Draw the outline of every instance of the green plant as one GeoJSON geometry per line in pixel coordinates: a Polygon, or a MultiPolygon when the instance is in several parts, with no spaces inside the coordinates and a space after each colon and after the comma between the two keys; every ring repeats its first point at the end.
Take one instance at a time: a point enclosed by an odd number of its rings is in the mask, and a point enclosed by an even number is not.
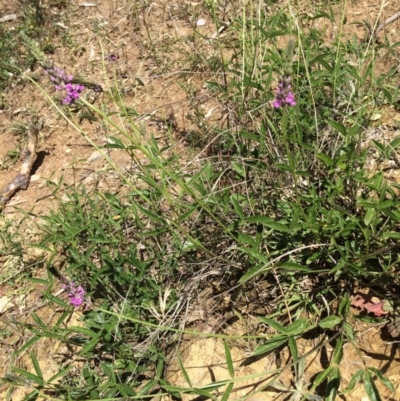
{"type": "MultiPolygon", "coordinates": [[[[77,122],[54,102],[55,109],[102,155],[120,186],[112,191],[86,191],[84,186],[69,189],[58,210],[43,218],[43,238],[36,246],[48,252],[48,277],[39,282],[46,287],[45,300],[66,309],[70,307],[63,296],[53,296],[51,289],[70,280],[87,292],[81,317],[83,327],[66,327],[67,312],[50,328],[36,315],[31,326],[32,340],[16,352],[22,352],[45,336],[65,341],[86,362],[77,374],[72,373],[72,364],[62,366],[61,372],[45,382],[32,355],[36,374],[17,368],[13,371],[36,384],[31,396],[55,394],[70,400],[192,394],[226,401],[233,395],[236,378],[229,347],[230,336],[225,335],[225,354],[230,379],[197,388],[180,360],[187,387],[178,387],[166,381],[165,372],[170,353],[182,334],[205,335],[181,328],[191,299],[185,290],[210,285],[209,275],[219,283],[212,296],[221,301],[228,292],[232,297],[227,306],[215,306],[222,315],[229,307],[238,318],[243,316],[240,305],[252,303],[245,298],[257,285],[268,285],[270,313],[259,318],[260,325],[268,328],[267,335],[250,332],[242,336],[259,341],[251,354],[256,357],[287,347],[291,359],[284,366],[265,373],[266,383],[259,391],[271,388],[290,395],[290,400],[332,398],[350,391],[361,380],[370,399],[380,399],[375,377],[391,390],[393,386],[381,373],[365,364],[346,388],[342,381],[340,365],[346,343],[358,349],[355,332],[350,323],[350,292],[355,281],[395,299],[397,285],[400,211],[396,185],[388,183],[381,171],[368,171],[365,133],[373,114],[383,102],[393,103],[396,93],[392,72],[384,77],[377,77],[374,68],[374,49],[371,43],[355,43],[339,35],[329,44],[321,32],[309,26],[309,16],[299,17],[266,5],[254,9],[250,3],[237,12],[227,28],[229,34],[207,45],[213,46],[212,63],[200,50],[187,61],[210,73],[206,83],[207,95],[223,110],[219,124],[205,123],[206,117],[198,96],[199,86],[194,83],[181,83],[189,98],[187,118],[197,127],[191,131],[205,149],[190,149],[199,156],[184,160],[176,144],[147,134],[135,121],[135,110],[127,105],[119,85],[109,85],[108,99],[100,107],[81,98],[80,103],[101,125],[108,138],[103,146],[97,146],[77,122]],[[334,350],[325,368],[309,381],[304,378],[306,357],[318,354],[329,343],[334,350]],[[298,341],[315,332],[323,338],[310,352],[300,355],[298,341]],[[135,168],[126,172],[108,155],[110,150],[127,155],[135,168]],[[291,384],[283,384],[280,375],[291,371],[291,384]],[[61,385],[53,386],[53,380],[62,378],[61,385]]],[[[168,68],[146,20],[147,47],[158,54],[147,55],[162,67],[168,68]]],[[[399,143],[397,138],[388,143],[373,142],[383,160],[394,156],[399,143]]],[[[218,27],[221,10],[213,2],[207,2],[205,10],[218,27]]],[[[318,12],[312,19],[334,23],[333,11],[318,12]]],[[[170,51],[176,39],[166,37],[164,51],[170,51]]],[[[201,37],[194,34],[184,43],[194,43],[201,37]]]]}

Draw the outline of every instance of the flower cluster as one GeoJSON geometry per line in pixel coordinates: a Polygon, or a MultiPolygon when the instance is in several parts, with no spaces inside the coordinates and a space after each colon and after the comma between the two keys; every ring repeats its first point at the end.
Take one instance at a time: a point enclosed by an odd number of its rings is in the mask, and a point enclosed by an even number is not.
{"type": "Polygon", "coordinates": [[[81,285],[77,285],[73,282],[69,282],[68,284],[63,284],[62,288],[68,291],[68,295],[70,303],[75,307],[79,307],[80,306],[85,302],[85,298],[84,298],[86,293],[82,286],[81,285]]]}
{"type": "Polygon", "coordinates": [[[78,98],[85,88],[85,85],[75,84],[72,83],[73,75],[67,75],[63,69],[53,66],[54,67],[44,69],[49,76],[54,85],[55,89],[59,91],[66,91],[65,95],[63,99],[63,104],[68,105],[72,104],[78,98]]]}
{"type": "Polygon", "coordinates": [[[279,108],[286,105],[291,106],[295,106],[296,102],[293,93],[291,89],[291,76],[285,74],[279,82],[278,87],[275,98],[272,104],[274,108],[279,108]]]}
{"type": "Polygon", "coordinates": [[[77,98],[78,100],[80,93],[85,89],[84,85],[67,83],[64,87],[67,93],[63,100],[63,104],[72,104],[77,98]]]}

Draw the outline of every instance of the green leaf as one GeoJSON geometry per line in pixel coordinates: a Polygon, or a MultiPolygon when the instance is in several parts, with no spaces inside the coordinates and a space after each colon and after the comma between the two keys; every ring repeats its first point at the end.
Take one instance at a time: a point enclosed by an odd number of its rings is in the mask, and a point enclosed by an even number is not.
{"type": "Polygon", "coordinates": [[[240,218],[242,220],[246,219],[242,208],[240,204],[236,198],[237,197],[231,196],[231,201],[234,208],[237,214],[240,218]]]}
{"type": "Polygon", "coordinates": [[[284,262],[278,266],[280,270],[281,269],[297,272],[312,272],[312,269],[310,269],[304,266],[297,263],[291,262],[284,262]]]}
{"type": "Polygon", "coordinates": [[[350,299],[348,294],[346,293],[345,293],[342,298],[339,305],[338,310],[339,315],[343,317],[344,318],[348,315],[350,306],[350,299]]]}
{"type": "Polygon", "coordinates": [[[127,147],[119,138],[111,136],[108,137],[109,143],[103,146],[103,148],[111,148],[122,149],[126,149],[127,147]]]}
{"type": "Polygon", "coordinates": [[[18,355],[20,354],[30,347],[42,338],[42,336],[36,335],[33,337],[24,344],[21,348],[14,352],[14,355],[18,355]]]}
{"type": "Polygon", "coordinates": [[[44,382],[42,377],[39,377],[27,371],[16,367],[12,367],[12,369],[13,371],[18,373],[28,379],[42,386],[44,385],[44,382]]]}
{"type": "Polygon", "coordinates": [[[332,370],[327,386],[325,401],[336,401],[337,394],[340,384],[340,377],[341,379],[339,368],[335,367],[332,370]]]}
{"type": "Polygon", "coordinates": [[[347,337],[354,343],[356,340],[357,339],[353,326],[352,326],[347,322],[343,322],[342,328],[347,337]]]}
{"type": "Polygon", "coordinates": [[[44,330],[47,331],[47,327],[48,327],[39,317],[36,313],[32,312],[31,315],[32,319],[44,330]]]}
{"type": "Polygon", "coordinates": [[[304,358],[299,361],[298,356],[298,350],[297,346],[296,339],[292,337],[289,337],[288,342],[288,344],[292,358],[293,362],[294,373],[295,383],[300,385],[300,381],[302,380],[304,371],[304,358]]]}
{"type": "Polygon", "coordinates": [[[137,395],[137,394],[133,389],[131,386],[124,384],[117,384],[116,386],[121,393],[123,397],[133,397],[137,395]]]}
{"type": "Polygon", "coordinates": [[[30,357],[32,361],[33,366],[38,377],[42,379],[43,381],[43,377],[39,363],[34,353],[32,351],[30,354],[30,357]]]}
{"type": "Polygon", "coordinates": [[[339,365],[343,357],[343,335],[340,335],[337,340],[334,351],[332,357],[332,362],[337,365],[339,365]]]}
{"type": "Polygon", "coordinates": [[[253,247],[256,247],[257,245],[254,239],[250,236],[246,234],[240,232],[236,232],[235,235],[237,239],[240,243],[249,245],[253,247]]]}
{"type": "Polygon", "coordinates": [[[86,353],[91,353],[92,349],[93,351],[99,341],[99,339],[100,338],[96,337],[91,340],[87,342],[83,349],[80,351],[78,355],[81,356],[85,356],[86,353]]]}
{"type": "Polygon", "coordinates": [[[53,294],[45,294],[45,298],[49,300],[62,307],[63,308],[69,308],[70,306],[68,303],[61,299],[52,295],[53,294]]]}
{"type": "Polygon", "coordinates": [[[327,167],[331,167],[333,163],[332,157],[331,159],[328,155],[321,153],[320,153],[316,155],[318,159],[320,159],[327,167]]]}
{"type": "Polygon", "coordinates": [[[223,394],[221,398],[221,401],[228,401],[230,399],[230,395],[232,391],[234,384],[235,383],[230,383],[227,387],[223,394]]]}
{"type": "Polygon", "coordinates": [[[353,317],[358,320],[362,322],[374,324],[381,324],[385,322],[385,319],[378,318],[370,316],[364,315],[354,315],[353,317]]]}
{"type": "Polygon", "coordinates": [[[97,339],[97,333],[94,331],[85,327],[73,326],[72,326],[68,329],[72,332],[70,333],[78,333],[86,335],[93,338],[96,337],[97,339]]]}
{"type": "Polygon", "coordinates": [[[238,173],[241,178],[244,178],[246,176],[246,172],[243,165],[239,163],[233,162],[231,162],[232,169],[238,173]]]}
{"type": "Polygon", "coordinates": [[[147,209],[143,207],[138,204],[136,204],[137,208],[144,214],[149,218],[157,222],[162,225],[165,225],[165,221],[160,217],[147,209]]]}
{"type": "Polygon", "coordinates": [[[285,164],[277,163],[276,162],[275,167],[285,171],[289,171],[288,172],[292,173],[292,170],[290,166],[285,164]]]}
{"type": "Polygon", "coordinates": [[[364,370],[362,369],[360,369],[352,376],[346,389],[341,393],[345,394],[350,392],[354,389],[355,385],[359,383],[362,379],[363,378],[364,370]]]}
{"type": "Polygon", "coordinates": [[[395,389],[393,385],[390,380],[384,377],[381,371],[373,367],[370,367],[367,369],[374,373],[377,377],[387,388],[393,392],[395,392],[395,389]]]}
{"type": "Polygon", "coordinates": [[[357,123],[356,125],[353,125],[348,131],[348,137],[353,137],[358,135],[360,131],[360,127],[357,123]]]}
{"type": "Polygon", "coordinates": [[[384,200],[377,203],[377,209],[380,210],[387,208],[389,208],[395,206],[395,202],[392,200],[384,200]]]}
{"type": "Polygon", "coordinates": [[[331,120],[329,120],[328,123],[331,127],[338,131],[346,138],[347,136],[347,131],[345,127],[341,124],[335,121],[331,120]]]}
{"type": "Polygon", "coordinates": [[[308,320],[304,318],[300,318],[296,320],[291,324],[285,327],[285,329],[284,333],[287,335],[296,335],[301,334],[306,330],[308,326],[308,320]]]}
{"type": "Polygon", "coordinates": [[[205,394],[206,394],[212,398],[208,392],[205,392],[211,389],[212,390],[217,389],[228,384],[229,384],[230,380],[220,380],[218,381],[212,382],[205,385],[200,388],[196,388],[196,390],[206,390],[202,392],[205,394]]]}
{"type": "Polygon", "coordinates": [[[328,376],[330,376],[332,372],[334,369],[334,367],[330,366],[328,368],[319,373],[318,374],[315,378],[313,384],[313,386],[311,392],[314,392],[317,387],[326,380],[328,376]]]}
{"type": "Polygon", "coordinates": [[[56,374],[50,377],[47,381],[47,383],[51,383],[56,380],[60,377],[64,377],[68,371],[74,368],[74,364],[73,366],[72,364],[64,368],[59,370],[56,374]]]}
{"type": "Polygon", "coordinates": [[[392,141],[391,142],[389,145],[389,147],[392,149],[390,150],[395,150],[396,148],[400,146],[400,136],[397,137],[392,141]]]}
{"type": "Polygon", "coordinates": [[[288,343],[288,344],[293,361],[295,363],[295,367],[298,359],[298,350],[296,340],[292,337],[290,337],[288,343]]]}
{"type": "Polygon", "coordinates": [[[400,239],[400,232],[386,232],[384,233],[383,233],[382,237],[385,239],[390,239],[388,238],[396,239],[400,239]]]}
{"type": "Polygon", "coordinates": [[[264,344],[256,348],[252,355],[253,356],[261,355],[269,352],[279,347],[287,342],[288,338],[287,336],[283,335],[278,335],[273,338],[269,340],[264,344]]]}
{"type": "Polygon", "coordinates": [[[232,379],[233,377],[234,379],[234,369],[233,365],[232,358],[229,348],[225,341],[224,342],[225,355],[228,368],[228,371],[232,379]]]}
{"type": "Polygon", "coordinates": [[[272,218],[265,216],[259,215],[255,215],[257,216],[251,216],[243,219],[244,222],[251,223],[264,224],[264,225],[271,222],[275,222],[274,221],[272,218]]]}
{"type": "Polygon", "coordinates": [[[247,272],[239,279],[239,283],[242,284],[248,281],[259,274],[264,271],[265,267],[265,265],[258,265],[252,268],[247,272]]]}
{"type": "Polygon", "coordinates": [[[319,322],[319,326],[325,329],[330,329],[334,327],[342,322],[342,318],[338,316],[334,315],[330,315],[323,319],[319,322]]]}
{"type": "Polygon", "coordinates": [[[264,216],[250,216],[252,217],[245,218],[244,221],[250,223],[256,223],[264,225],[274,230],[284,232],[288,232],[290,231],[288,226],[281,223],[279,223],[268,217],[264,216]]]}
{"type": "Polygon", "coordinates": [[[39,284],[43,285],[48,286],[50,285],[50,281],[42,279],[36,278],[27,278],[23,279],[27,282],[30,282],[39,284]]]}
{"type": "Polygon", "coordinates": [[[259,320],[264,323],[270,327],[274,328],[276,330],[280,333],[282,334],[286,334],[286,330],[284,326],[283,326],[277,322],[269,318],[265,317],[259,317],[259,320]]]}
{"type": "Polygon", "coordinates": [[[371,221],[376,218],[376,211],[374,209],[370,208],[369,209],[368,208],[364,217],[364,221],[365,225],[370,225],[371,221]]]}
{"type": "Polygon", "coordinates": [[[367,369],[364,373],[364,387],[367,394],[370,400],[371,401],[381,401],[381,400],[378,389],[377,389],[375,384],[369,371],[367,369]]]}
{"type": "Polygon", "coordinates": [[[249,248],[237,247],[237,249],[243,252],[248,255],[256,261],[264,264],[268,264],[268,260],[263,253],[260,252],[255,249],[249,248]]]}
{"type": "Polygon", "coordinates": [[[191,383],[190,378],[183,364],[179,352],[178,354],[178,362],[181,370],[186,382],[187,382],[190,388],[193,389],[193,387],[191,383]]]}
{"type": "Polygon", "coordinates": [[[266,226],[274,230],[281,232],[290,232],[290,230],[288,226],[274,221],[270,221],[272,222],[265,223],[266,226]]]}
{"type": "Polygon", "coordinates": [[[193,391],[189,388],[181,387],[171,385],[165,382],[161,384],[161,387],[167,391],[169,393],[173,395],[179,399],[182,399],[181,394],[183,394],[193,391]]]}
{"type": "Polygon", "coordinates": [[[195,212],[198,210],[198,206],[196,204],[195,206],[191,208],[186,212],[182,215],[179,216],[177,220],[178,223],[182,223],[184,221],[189,217],[195,212]]]}
{"type": "Polygon", "coordinates": [[[154,379],[152,380],[151,380],[143,386],[138,394],[140,396],[146,396],[150,395],[152,391],[158,383],[159,382],[155,379],[154,379]]]}
{"type": "Polygon", "coordinates": [[[164,359],[160,357],[157,363],[156,373],[158,378],[161,378],[163,376],[164,368],[164,359]]]}

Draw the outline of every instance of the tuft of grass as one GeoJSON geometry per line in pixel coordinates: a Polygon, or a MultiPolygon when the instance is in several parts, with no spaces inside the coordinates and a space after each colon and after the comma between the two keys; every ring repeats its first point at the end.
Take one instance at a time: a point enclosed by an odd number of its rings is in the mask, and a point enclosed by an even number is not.
{"type": "MultiPolygon", "coordinates": [[[[255,393],[272,388],[297,400],[331,400],[352,390],[361,381],[370,399],[379,399],[378,380],[393,391],[392,383],[377,370],[364,365],[347,385],[341,380],[343,347],[347,343],[358,349],[356,332],[349,319],[352,290],[358,282],[396,303],[400,212],[397,186],[387,181],[381,171],[367,171],[366,131],[372,124],[372,116],[382,105],[394,103],[397,95],[393,71],[377,77],[375,70],[375,43],[355,43],[339,35],[329,44],[321,32],[307,25],[308,19],[266,3],[259,7],[250,2],[234,14],[224,36],[210,42],[212,56],[201,49],[185,61],[209,74],[204,84],[208,95],[223,111],[219,123],[207,123],[197,101],[196,84],[182,84],[191,101],[189,118],[196,127],[187,141],[195,158],[185,161],[175,143],[159,142],[138,125],[116,84],[108,94],[109,103],[98,106],[81,97],[78,104],[98,119],[107,134],[108,144],[97,148],[121,182],[117,190],[87,192],[86,187],[70,188],[57,210],[42,219],[42,239],[35,246],[49,253],[43,298],[65,310],[55,326],[50,328],[37,316],[27,329],[33,336],[18,352],[22,352],[44,337],[66,342],[84,363],[80,366],[60,361],[60,372],[46,381],[32,353],[33,373],[13,366],[13,373],[34,384],[29,396],[78,400],[138,398],[192,394],[221,400],[230,400],[240,379],[234,371],[229,341],[240,337],[258,340],[250,355],[255,358],[285,348],[290,356],[286,365],[264,373],[265,382],[255,393]],[[237,308],[249,303],[245,295],[261,285],[267,286],[270,311],[259,319],[259,327],[268,327],[268,336],[252,330],[242,336],[211,334],[225,338],[225,353],[230,379],[199,387],[194,386],[180,358],[179,364],[188,386],[178,387],[168,383],[165,371],[182,334],[206,335],[184,327],[193,294],[212,285],[209,276],[220,283],[213,293],[217,313],[242,312],[237,308]],[[87,294],[86,309],[79,315],[83,327],[68,327],[69,306],[64,294],[53,295],[52,289],[67,280],[83,285],[87,294]],[[317,354],[329,343],[334,350],[326,366],[310,380],[305,380],[305,358],[317,354]],[[273,109],[272,104],[278,83],[289,76],[297,104],[273,109]],[[301,356],[297,341],[316,332],[322,341],[310,351],[301,356]],[[109,149],[128,155],[134,168],[126,172],[108,156],[109,149]],[[292,382],[284,385],[280,377],[291,372],[292,382]],[[221,301],[229,293],[232,301],[225,307],[221,301]]],[[[382,159],[393,158],[400,143],[396,138],[389,144],[373,142],[382,159]]],[[[219,28],[222,10],[209,1],[204,11],[219,28]]],[[[56,105],[56,109],[93,145],[75,117],[56,105]]],[[[312,17],[333,24],[333,12],[326,11],[312,17]]],[[[153,52],[152,33],[148,30],[148,45],[153,52]]],[[[190,41],[205,39],[195,31],[190,41]]],[[[165,60],[152,55],[163,69],[165,60]]],[[[167,37],[167,52],[175,42],[167,37]]]]}
{"type": "MultiPolygon", "coordinates": [[[[0,49],[3,55],[0,65],[0,89],[5,90],[12,83],[21,82],[21,72],[28,70],[34,71],[37,61],[36,54],[27,46],[24,36],[36,41],[39,49],[45,54],[53,54],[57,45],[54,41],[59,32],[59,28],[55,25],[53,9],[63,9],[68,5],[66,0],[47,1],[31,0],[18,0],[18,8],[17,19],[13,19],[0,23],[0,49]]],[[[0,106],[2,109],[6,108],[7,98],[2,98],[0,106]]]]}

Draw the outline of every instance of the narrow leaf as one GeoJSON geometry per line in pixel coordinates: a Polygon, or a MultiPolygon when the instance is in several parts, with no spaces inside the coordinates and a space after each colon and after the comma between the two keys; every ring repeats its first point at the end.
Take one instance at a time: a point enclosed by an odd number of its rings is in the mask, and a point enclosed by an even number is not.
{"type": "Polygon", "coordinates": [[[334,368],[333,369],[328,382],[326,394],[325,401],[336,401],[337,397],[336,399],[337,394],[340,384],[340,372],[338,367],[334,368]]]}
{"type": "Polygon", "coordinates": [[[277,322],[269,318],[265,317],[259,317],[259,320],[271,327],[278,331],[281,334],[286,334],[286,330],[284,326],[283,326],[277,322]]]}
{"type": "Polygon", "coordinates": [[[221,398],[221,401],[226,401],[230,400],[230,395],[232,391],[234,384],[235,383],[230,383],[227,387],[223,394],[221,398]]]}
{"type": "Polygon", "coordinates": [[[381,400],[378,389],[377,389],[375,384],[369,371],[367,369],[364,373],[364,387],[367,394],[370,400],[371,401],[381,401],[381,400]]]}
{"type": "Polygon", "coordinates": [[[312,392],[322,383],[323,383],[332,372],[334,368],[331,366],[328,367],[328,368],[319,373],[318,374],[315,378],[313,383],[312,392]]]}
{"type": "Polygon", "coordinates": [[[343,357],[343,335],[340,335],[336,343],[336,345],[332,356],[332,360],[334,364],[339,365],[343,357]]]}
{"type": "Polygon", "coordinates": [[[298,319],[291,324],[289,326],[285,327],[285,331],[284,333],[288,335],[296,335],[300,334],[304,332],[308,326],[308,323],[306,319],[305,318],[301,318],[299,319],[298,319]]]}
{"type": "Polygon", "coordinates": [[[334,327],[342,322],[342,318],[338,316],[334,315],[330,315],[323,319],[319,322],[319,326],[326,329],[330,329],[334,327]]]}
{"type": "Polygon", "coordinates": [[[33,366],[38,377],[42,379],[43,381],[43,377],[39,363],[34,353],[32,351],[30,354],[30,357],[32,361],[33,366]]]}
{"type": "Polygon", "coordinates": [[[365,370],[361,369],[354,374],[350,380],[347,388],[343,393],[343,394],[351,392],[354,389],[355,385],[359,383],[362,379],[364,372],[364,371],[365,370]]]}
{"type": "Polygon", "coordinates": [[[179,353],[178,356],[178,362],[181,370],[186,382],[187,382],[190,388],[194,388],[193,387],[190,380],[189,376],[183,364],[179,353]]]}
{"type": "Polygon", "coordinates": [[[288,337],[283,335],[279,335],[269,340],[264,344],[256,348],[252,355],[253,356],[261,355],[269,352],[279,347],[287,342],[288,338],[288,337]]]}
{"type": "Polygon", "coordinates": [[[304,266],[297,263],[291,262],[285,262],[279,265],[280,270],[281,269],[297,272],[311,272],[312,270],[304,266]]]}
{"type": "Polygon", "coordinates": [[[373,367],[369,367],[368,369],[375,374],[380,381],[390,390],[395,393],[395,389],[393,385],[390,380],[383,376],[382,372],[379,370],[373,367]]]}
{"type": "Polygon", "coordinates": [[[229,375],[230,373],[231,378],[234,378],[234,369],[233,365],[232,358],[229,348],[225,341],[224,342],[225,355],[226,359],[228,368],[229,375]]]}

